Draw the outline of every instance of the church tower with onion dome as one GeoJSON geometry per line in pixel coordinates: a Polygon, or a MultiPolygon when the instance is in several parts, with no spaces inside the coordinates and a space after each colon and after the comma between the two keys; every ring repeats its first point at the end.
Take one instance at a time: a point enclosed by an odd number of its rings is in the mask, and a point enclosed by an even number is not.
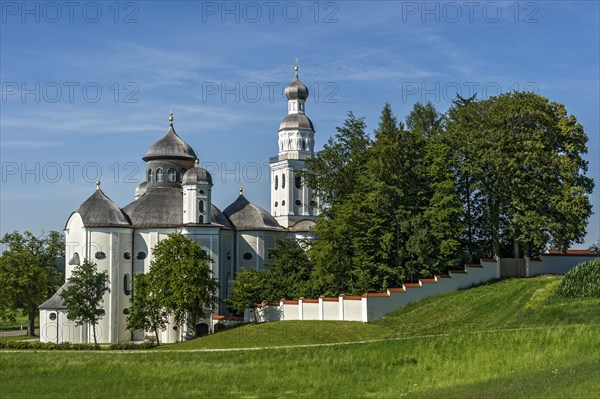
{"type": "Polygon", "coordinates": [[[271,181],[271,213],[280,225],[293,231],[308,231],[315,224],[318,213],[318,205],[313,195],[313,190],[305,184],[299,173],[305,168],[305,160],[314,157],[314,137],[315,131],[312,121],[305,115],[305,107],[309,92],[308,88],[298,79],[298,66],[295,65],[295,79],[285,87],[285,95],[288,101],[288,114],[280,124],[278,132],[278,155],[270,159],[271,181]]]}

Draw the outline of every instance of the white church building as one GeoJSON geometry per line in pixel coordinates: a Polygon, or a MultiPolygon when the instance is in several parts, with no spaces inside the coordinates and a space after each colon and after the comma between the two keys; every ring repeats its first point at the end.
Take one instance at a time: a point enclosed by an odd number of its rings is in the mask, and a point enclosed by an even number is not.
{"type": "MultiPolygon", "coordinates": [[[[132,277],[137,273],[148,273],[153,257],[152,250],[158,242],[174,232],[180,232],[194,239],[213,258],[210,267],[218,282],[218,304],[212,313],[223,314],[227,311],[224,301],[230,291],[231,281],[242,268],[261,268],[268,260],[268,251],[275,246],[278,238],[309,238],[319,210],[311,189],[305,185],[298,174],[304,167],[305,160],[314,156],[314,126],[305,113],[305,104],[309,94],[308,88],[299,80],[297,66],[295,78],[284,90],[288,101],[288,114],[280,124],[278,132],[278,155],[270,160],[271,186],[271,213],[253,204],[242,194],[221,212],[212,202],[213,182],[210,172],[200,167],[196,153],[175,131],[171,112],[167,133],[147,150],[143,158],[146,164],[146,180],[136,188],[134,201],[121,208],[103,192],[98,181],[95,191],[68,218],[65,226],[66,256],[65,283],[50,299],[40,306],[40,341],[45,342],[62,342],[83,343],[92,341],[91,326],[75,326],[75,322],[69,320],[60,293],[67,288],[72,271],[86,259],[95,262],[99,270],[108,272],[110,291],[104,295],[101,311],[104,315],[96,326],[99,343],[110,343],[145,339],[143,332],[132,332],[125,327],[132,296],[132,277]]],[[[162,332],[161,342],[175,342],[185,337],[184,332],[170,326],[162,332]]]]}

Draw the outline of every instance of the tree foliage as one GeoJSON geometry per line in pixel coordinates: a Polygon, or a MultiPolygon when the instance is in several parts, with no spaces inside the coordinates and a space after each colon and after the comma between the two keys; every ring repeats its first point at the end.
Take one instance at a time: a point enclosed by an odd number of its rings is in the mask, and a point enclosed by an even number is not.
{"type": "Polygon", "coordinates": [[[448,128],[445,133],[446,142],[453,150],[459,165],[456,169],[456,179],[463,188],[462,198],[467,207],[468,229],[473,234],[469,242],[469,250],[479,254],[505,256],[511,253],[517,258],[521,250],[526,253],[549,246],[565,250],[573,243],[582,242],[591,208],[588,196],[594,187],[593,180],[585,176],[588,165],[581,155],[587,152],[587,137],[574,116],[568,114],[564,106],[533,93],[514,92],[480,101],[467,100],[457,101],[448,114],[448,128]]]}
{"type": "Polygon", "coordinates": [[[168,321],[168,314],[162,305],[160,298],[153,290],[152,275],[135,274],[133,281],[133,289],[134,293],[129,313],[127,317],[127,328],[131,330],[141,330],[154,333],[157,345],[160,345],[159,332],[161,329],[165,329],[168,321]]]}
{"type": "Polygon", "coordinates": [[[27,334],[32,336],[35,332],[34,327],[35,318],[39,311],[38,306],[51,297],[61,285],[64,277],[63,270],[59,264],[64,254],[64,240],[63,235],[55,231],[51,231],[45,236],[37,237],[27,231],[22,234],[16,231],[4,236],[0,241],[6,248],[0,257],[0,319],[14,320],[17,309],[22,308],[23,314],[28,316],[28,325],[27,334]]]}
{"type": "Polygon", "coordinates": [[[70,286],[60,293],[67,310],[67,316],[69,320],[75,320],[77,326],[88,324],[92,326],[94,344],[97,344],[96,325],[99,320],[103,317],[105,313],[100,307],[105,293],[110,291],[108,284],[108,274],[106,271],[98,272],[96,264],[89,260],[85,259],[83,263],[73,269],[71,276],[68,281],[70,286]]]}
{"type": "Polygon", "coordinates": [[[255,310],[255,306],[264,300],[274,302],[284,298],[314,297],[314,291],[310,280],[313,267],[305,251],[296,240],[277,240],[277,246],[269,250],[269,260],[264,269],[259,270],[251,269],[244,269],[237,274],[233,284],[230,296],[226,301],[231,310],[241,315],[247,307],[255,310]]]}
{"type": "MultiPolygon", "coordinates": [[[[148,286],[147,294],[157,298],[159,302],[152,306],[160,306],[169,314],[174,316],[177,325],[183,325],[186,321],[194,325],[199,318],[204,317],[204,310],[214,308],[216,297],[217,283],[209,266],[211,259],[194,240],[180,233],[174,233],[157,243],[153,250],[153,257],[147,277],[148,286]]],[[[154,300],[146,298],[146,303],[154,300]]],[[[134,290],[134,297],[138,294],[134,290]]]]}

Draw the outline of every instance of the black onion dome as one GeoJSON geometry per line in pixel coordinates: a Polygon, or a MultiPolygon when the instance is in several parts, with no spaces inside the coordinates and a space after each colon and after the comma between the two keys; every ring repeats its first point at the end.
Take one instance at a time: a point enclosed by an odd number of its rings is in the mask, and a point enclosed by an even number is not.
{"type": "Polygon", "coordinates": [[[148,161],[158,159],[172,159],[195,160],[197,157],[193,149],[177,135],[172,125],[171,124],[165,136],[151,146],[143,158],[144,161],[148,161]]]}
{"type": "Polygon", "coordinates": [[[283,229],[269,212],[251,203],[241,194],[240,195],[237,200],[227,207],[223,212],[226,217],[230,220],[237,230],[281,230],[283,229]]]}
{"type": "Polygon", "coordinates": [[[85,228],[86,227],[127,227],[131,225],[131,223],[127,215],[109,198],[105,195],[99,187],[86,201],[84,201],[76,212],[81,216],[85,228]]]}

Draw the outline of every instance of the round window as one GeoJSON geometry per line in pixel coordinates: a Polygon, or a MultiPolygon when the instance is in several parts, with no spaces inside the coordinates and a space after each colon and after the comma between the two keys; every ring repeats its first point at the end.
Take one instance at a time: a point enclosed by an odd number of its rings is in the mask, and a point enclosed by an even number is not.
{"type": "Polygon", "coordinates": [[[97,309],[96,312],[97,315],[100,316],[104,316],[106,313],[104,309],[97,309]]]}
{"type": "Polygon", "coordinates": [[[243,259],[247,260],[251,260],[253,256],[250,252],[245,252],[243,255],[243,259]]]}
{"type": "Polygon", "coordinates": [[[285,200],[282,201],[282,206],[285,206],[285,200]]]}
{"type": "Polygon", "coordinates": [[[199,194],[204,195],[205,193],[205,191],[203,190],[199,190],[199,194]]]}
{"type": "Polygon", "coordinates": [[[49,319],[53,321],[57,319],[57,314],[54,312],[52,312],[51,314],[50,312],[49,319]]]}
{"type": "Polygon", "coordinates": [[[130,312],[129,308],[124,308],[123,310],[123,314],[128,315],[130,312]]]}
{"type": "Polygon", "coordinates": [[[146,254],[144,251],[139,251],[136,256],[136,257],[138,260],[142,260],[146,258],[147,255],[146,254]]]}
{"type": "Polygon", "coordinates": [[[296,200],[295,203],[295,205],[299,206],[303,205],[302,204],[300,200],[296,200]]]}
{"type": "Polygon", "coordinates": [[[95,258],[99,260],[102,260],[106,258],[106,256],[105,252],[101,251],[97,251],[95,254],[95,258]]]}
{"type": "Polygon", "coordinates": [[[128,260],[131,259],[131,253],[127,251],[123,254],[124,259],[128,260]]]}

